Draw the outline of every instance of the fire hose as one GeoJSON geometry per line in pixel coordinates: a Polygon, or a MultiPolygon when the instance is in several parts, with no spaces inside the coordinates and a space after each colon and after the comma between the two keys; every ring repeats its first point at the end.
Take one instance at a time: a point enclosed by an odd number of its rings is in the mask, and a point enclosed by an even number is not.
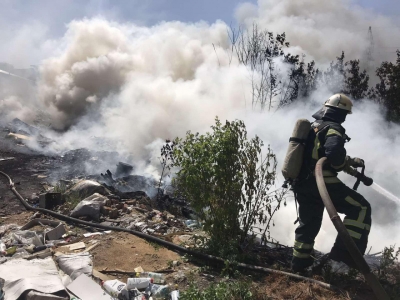
{"type": "MultiPolygon", "coordinates": [[[[151,242],[154,242],[174,251],[188,254],[198,258],[220,264],[224,264],[224,259],[214,256],[188,249],[175,244],[153,236],[137,231],[125,228],[114,226],[109,226],[90,222],[66,216],[50,210],[31,206],[18,192],[15,187],[14,183],[10,177],[4,172],[0,171],[0,174],[4,176],[9,182],[9,188],[27,210],[40,212],[51,216],[57,219],[65,221],[105,230],[110,230],[130,233],[151,242]]],[[[285,275],[292,278],[305,281],[316,284],[324,288],[336,291],[340,291],[338,288],[330,284],[326,283],[310,278],[287,272],[242,263],[238,263],[237,267],[241,269],[260,273],[285,275]]]]}
{"type": "MultiPolygon", "coordinates": [[[[323,165],[327,162],[327,158],[323,156],[317,163],[315,170],[316,179],[319,192],[329,215],[339,235],[358,268],[371,287],[377,299],[381,300],[390,299],[375,275],[371,271],[369,265],[367,264],[352,238],[340,218],[333,204],[326,187],[323,175],[323,165]]],[[[357,177],[357,181],[353,189],[356,190],[361,182],[368,186],[373,183],[372,179],[365,176],[364,173],[365,166],[364,166],[361,173],[354,169],[353,168],[349,174],[357,177]]]]}

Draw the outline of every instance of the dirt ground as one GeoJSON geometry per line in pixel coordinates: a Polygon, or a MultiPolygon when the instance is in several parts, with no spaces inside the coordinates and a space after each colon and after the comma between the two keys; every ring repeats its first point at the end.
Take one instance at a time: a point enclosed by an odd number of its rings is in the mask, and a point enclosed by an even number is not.
{"type": "MultiPolygon", "coordinates": [[[[134,269],[140,266],[144,271],[161,272],[165,274],[166,283],[177,287],[182,291],[186,290],[192,282],[199,288],[205,288],[211,284],[227,280],[221,277],[218,270],[213,270],[189,261],[179,254],[128,233],[113,231],[107,234],[88,237],[81,240],[87,245],[96,242],[100,244],[89,252],[93,255],[93,268],[112,279],[118,279],[124,282],[130,277],[128,273],[134,273],[134,269]],[[178,261],[177,266],[171,268],[173,261],[178,261]]],[[[243,276],[252,279],[255,290],[259,293],[260,297],[269,297],[259,299],[295,299],[299,300],[324,299],[355,299],[364,300],[375,299],[369,290],[364,286],[349,286],[349,292],[337,293],[328,290],[317,285],[290,279],[285,276],[275,274],[263,275],[254,273],[243,276]]],[[[33,216],[34,212],[23,212],[18,214],[14,214],[0,219],[0,225],[14,223],[22,226],[33,216]]],[[[80,233],[86,232],[83,228],[72,227],[73,231],[80,233]]]]}
{"type": "MultiPolygon", "coordinates": [[[[31,155],[19,153],[11,150],[4,150],[0,149],[0,171],[2,171],[8,174],[16,184],[16,186],[20,193],[25,198],[29,198],[33,195],[31,194],[40,192],[43,188],[43,184],[46,184],[46,179],[41,177],[45,176],[47,170],[50,165],[52,159],[41,155],[31,155]],[[10,158],[14,158],[10,160],[1,160],[3,158],[10,158]]],[[[24,211],[24,208],[9,189],[7,179],[0,175],[0,216],[6,216],[19,213],[24,211]]]]}
{"type": "MultiPolygon", "coordinates": [[[[151,271],[155,272],[166,269],[168,266],[167,262],[177,261],[181,260],[180,255],[163,247],[159,247],[155,244],[151,244],[142,239],[127,233],[121,232],[112,232],[114,233],[101,236],[93,236],[92,238],[100,241],[102,243],[91,252],[94,258],[93,264],[95,268],[100,271],[107,268],[108,270],[117,269],[127,271],[134,272],[134,268],[141,266],[146,271],[151,271]]],[[[89,238],[82,240],[86,242],[89,238]]]]}

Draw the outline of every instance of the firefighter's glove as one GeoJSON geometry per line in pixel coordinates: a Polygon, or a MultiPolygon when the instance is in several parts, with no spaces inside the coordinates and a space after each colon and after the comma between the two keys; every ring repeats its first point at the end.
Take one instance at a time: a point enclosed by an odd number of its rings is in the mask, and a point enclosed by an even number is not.
{"type": "Polygon", "coordinates": [[[364,160],[356,157],[354,158],[348,157],[348,159],[350,166],[357,168],[360,167],[364,167],[364,160]]]}

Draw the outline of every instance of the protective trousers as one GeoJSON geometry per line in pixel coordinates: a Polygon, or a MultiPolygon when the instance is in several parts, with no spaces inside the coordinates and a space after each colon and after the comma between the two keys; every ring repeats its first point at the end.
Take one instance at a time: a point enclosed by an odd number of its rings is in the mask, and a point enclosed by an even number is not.
{"type": "MultiPolygon", "coordinates": [[[[315,176],[310,176],[310,178],[300,183],[294,190],[297,195],[297,199],[299,204],[299,225],[295,232],[295,240],[293,254],[292,267],[294,271],[300,271],[313,264],[312,253],[315,239],[320,229],[322,221],[324,206],[317,187],[315,176]]],[[[367,246],[369,233],[371,225],[371,208],[369,202],[361,195],[344,184],[336,177],[325,177],[326,186],[332,201],[338,212],[346,215],[343,222],[348,231],[362,254],[364,254],[367,246]]],[[[342,261],[348,264],[353,262],[341,239],[338,235],[331,251],[332,258],[338,261],[342,261]]]]}

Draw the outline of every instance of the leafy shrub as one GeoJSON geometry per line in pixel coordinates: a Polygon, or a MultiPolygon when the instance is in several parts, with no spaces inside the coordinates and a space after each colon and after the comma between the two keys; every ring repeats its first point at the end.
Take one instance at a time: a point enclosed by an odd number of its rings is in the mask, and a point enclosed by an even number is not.
{"type": "Polygon", "coordinates": [[[263,143],[258,136],[248,140],[245,124],[239,120],[231,122],[227,121],[223,126],[217,117],[212,131],[203,135],[187,132],[185,139],[175,138],[172,156],[173,165],[177,170],[173,182],[176,188],[189,202],[198,215],[204,222],[204,229],[210,236],[209,246],[211,251],[226,258],[231,253],[237,253],[240,246],[250,245],[249,238],[255,225],[263,228],[262,235],[265,239],[273,213],[278,209],[273,209],[271,203],[276,200],[279,206],[283,196],[279,197],[268,194],[268,190],[274,185],[276,176],[276,158],[269,146],[265,159],[261,155],[263,143]]]}

